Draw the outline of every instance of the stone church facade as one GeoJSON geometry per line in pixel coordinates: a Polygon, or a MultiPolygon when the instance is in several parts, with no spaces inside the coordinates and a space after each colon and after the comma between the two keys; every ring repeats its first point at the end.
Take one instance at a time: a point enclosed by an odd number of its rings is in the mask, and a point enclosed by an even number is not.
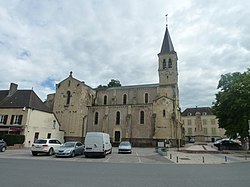
{"type": "Polygon", "coordinates": [[[56,85],[56,93],[48,95],[46,103],[56,115],[61,125],[61,129],[65,131],[65,140],[83,140],[87,132],[93,131],[104,132],[109,134],[113,143],[118,143],[123,140],[130,140],[134,146],[156,146],[158,142],[163,142],[169,139],[175,145],[180,145],[185,139],[183,126],[181,122],[181,116],[179,104],[178,77],[177,61],[178,59],[177,54],[174,49],[167,26],[165,33],[160,53],[158,55],[158,67],[159,83],[153,84],[113,87],[91,88],[83,82],[76,79],[72,76],[72,71],[67,78],[56,85]]]}

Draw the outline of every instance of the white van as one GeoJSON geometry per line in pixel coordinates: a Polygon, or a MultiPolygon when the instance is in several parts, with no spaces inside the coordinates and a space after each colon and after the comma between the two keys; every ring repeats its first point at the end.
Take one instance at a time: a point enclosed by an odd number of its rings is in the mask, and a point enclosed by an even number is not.
{"type": "Polygon", "coordinates": [[[94,156],[100,156],[104,157],[108,154],[111,154],[112,152],[112,146],[110,142],[110,138],[109,134],[100,132],[87,132],[85,139],[84,146],[85,144],[85,149],[84,151],[85,157],[94,156]]]}

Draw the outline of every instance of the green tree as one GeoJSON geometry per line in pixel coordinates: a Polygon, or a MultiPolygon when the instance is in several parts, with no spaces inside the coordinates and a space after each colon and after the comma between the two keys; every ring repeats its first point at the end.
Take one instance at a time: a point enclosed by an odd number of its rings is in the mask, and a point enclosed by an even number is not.
{"type": "Polygon", "coordinates": [[[119,80],[111,79],[111,81],[109,82],[107,86],[110,87],[120,87],[121,85],[121,84],[119,80]]]}
{"type": "Polygon", "coordinates": [[[243,138],[248,136],[248,120],[250,120],[250,69],[246,70],[248,71],[242,73],[238,72],[225,74],[226,75],[221,75],[218,85],[217,89],[219,89],[218,93],[216,94],[216,98],[212,108],[214,113],[219,120],[219,127],[225,129],[228,136],[235,138],[238,133],[243,138]]]}

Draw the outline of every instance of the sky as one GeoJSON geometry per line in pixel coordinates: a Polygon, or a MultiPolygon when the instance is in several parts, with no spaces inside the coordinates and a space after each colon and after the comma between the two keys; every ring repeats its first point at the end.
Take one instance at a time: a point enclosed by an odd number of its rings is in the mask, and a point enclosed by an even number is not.
{"type": "Polygon", "coordinates": [[[178,57],[180,104],[182,111],[189,107],[202,107],[211,106],[217,92],[217,86],[221,75],[234,72],[245,72],[250,66],[250,0],[209,0],[203,1],[197,0],[70,0],[3,0],[0,3],[0,51],[1,69],[0,90],[8,90],[11,82],[18,84],[18,89],[33,89],[41,99],[45,100],[48,94],[55,92],[55,85],[69,76],[70,70],[76,79],[83,81],[88,85],[95,88],[99,85],[107,85],[111,79],[118,79],[123,86],[158,83],[158,55],[160,51],[167,23],[171,38],[178,57]]]}

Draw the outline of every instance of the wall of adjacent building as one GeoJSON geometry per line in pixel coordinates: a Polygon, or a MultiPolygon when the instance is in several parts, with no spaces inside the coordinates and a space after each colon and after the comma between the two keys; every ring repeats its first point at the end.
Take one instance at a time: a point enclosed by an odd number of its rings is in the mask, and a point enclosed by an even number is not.
{"type": "Polygon", "coordinates": [[[53,113],[50,113],[36,110],[28,109],[27,111],[27,115],[26,122],[24,125],[24,129],[23,133],[25,136],[25,141],[24,146],[27,147],[31,147],[32,143],[34,142],[35,134],[35,133],[39,133],[38,139],[39,138],[48,138],[49,133],[51,138],[55,138],[62,142],[64,142],[64,132],[60,130],[60,126],[56,118],[53,113]]]}

